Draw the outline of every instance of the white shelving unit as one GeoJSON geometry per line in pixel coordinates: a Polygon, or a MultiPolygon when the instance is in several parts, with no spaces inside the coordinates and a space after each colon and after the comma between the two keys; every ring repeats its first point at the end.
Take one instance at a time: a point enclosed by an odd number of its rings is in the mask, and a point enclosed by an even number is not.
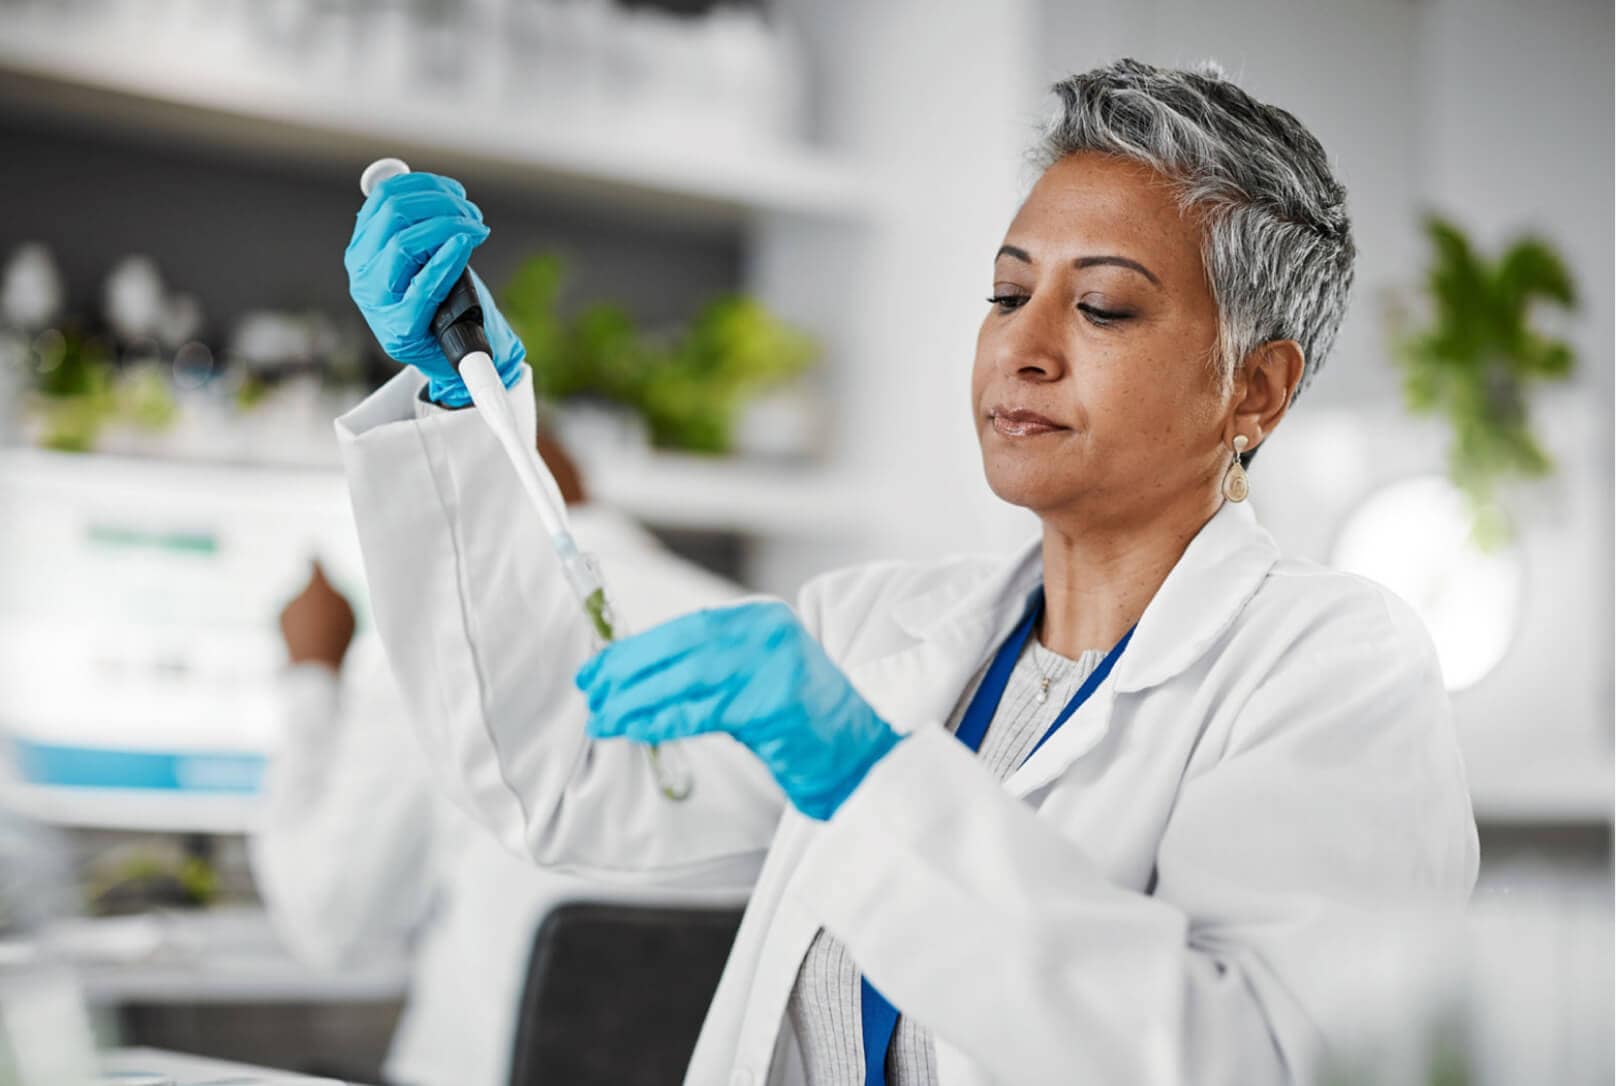
{"type": "Polygon", "coordinates": [[[151,832],[197,832],[221,834],[248,833],[255,825],[260,804],[257,796],[174,794],[155,793],[151,790],[65,789],[34,786],[14,779],[8,772],[6,781],[0,782],[0,804],[31,820],[53,825],[151,832]]]}
{"type": "MultiPolygon", "coordinates": [[[[592,497],[657,527],[734,533],[765,538],[798,536],[810,540],[857,533],[873,511],[867,490],[856,475],[841,469],[810,464],[649,451],[580,457],[580,466],[592,497]]],[[[91,465],[97,473],[143,481],[151,468],[170,464],[177,473],[239,471],[244,485],[261,486],[265,473],[302,472],[337,494],[346,488],[334,451],[326,457],[319,449],[285,443],[257,448],[276,459],[242,459],[222,449],[216,457],[193,448],[183,458],[164,455],[159,447],[148,455],[71,454],[25,449],[0,453],[0,462],[43,479],[78,480],[91,465]]]]}
{"type": "Polygon", "coordinates": [[[425,93],[404,98],[267,66],[197,55],[169,56],[90,30],[70,35],[37,18],[14,18],[0,37],[0,89],[7,97],[62,114],[180,135],[213,143],[347,161],[365,156],[421,153],[446,166],[467,164],[631,204],[647,204],[712,216],[742,216],[758,212],[827,217],[859,217],[867,212],[871,193],[848,164],[805,145],[762,137],[749,141],[634,122],[632,117],[576,118],[535,110],[472,108],[425,93]]]}
{"type": "Polygon", "coordinates": [[[1613,804],[1612,763],[1608,753],[1577,762],[1564,757],[1555,761],[1500,766],[1475,758],[1467,762],[1474,811],[1478,820],[1485,824],[1528,825],[1611,825],[1613,804]]]}
{"type": "Polygon", "coordinates": [[[90,1001],[97,1005],[233,1002],[269,1003],[290,1002],[384,1002],[402,997],[408,981],[408,962],[401,948],[382,943],[368,949],[361,964],[337,969],[316,969],[296,959],[279,941],[263,908],[252,906],[216,906],[206,910],[157,912],[131,916],[66,920],[49,933],[54,950],[73,965],[90,1001]]]}
{"type": "MultiPolygon", "coordinates": [[[[741,232],[749,253],[743,285],[788,317],[824,334],[826,316],[801,304],[804,295],[824,296],[816,258],[824,240],[859,235],[884,213],[857,162],[806,144],[743,134],[721,135],[713,124],[678,132],[628,117],[557,117],[553,111],[471,107],[427,93],[389,94],[351,73],[297,69],[281,60],[184,48],[155,35],[136,43],[111,24],[61,32],[60,16],[35,13],[11,20],[0,40],[0,100],[75,122],[178,137],[194,146],[278,153],[295,160],[350,164],[387,152],[550,190],[567,190],[630,213],[642,209],[694,223],[725,223],[741,232]],[[785,277],[758,274],[783,262],[792,269],[785,277]],[[783,224],[800,233],[784,239],[775,229],[783,224]]],[[[657,527],[740,533],[764,548],[775,540],[818,543],[859,533],[870,496],[846,466],[795,465],[646,453],[585,464],[592,493],[657,527]]],[[[831,328],[825,338],[831,365],[847,366],[860,350],[831,328]]],[[[795,588],[776,579],[763,587],[786,592],[795,588]]]]}
{"type": "Polygon", "coordinates": [[[236,1062],[202,1058],[178,1052],[139,1046],[114,1049],[102,1054],[100,1061],[101,1073],[112,1081],[149,1081],[152,1075],[163,1076],[158,1081],[171,1082],[178,1086],[203,1086],[233,1083],[239,1086],[341,1086],[337,1079],[319,1078],[236,1062]]]}
{"type": "Polygon", "coordinates": [[[764,537],[794,536],[809,539],[857,533],[868,512],[856,477],[829,470],[661,453],[590,464],[585,468],[592,491],[604,500],[646,522],[667,528],[724,531],[764,537]]]}

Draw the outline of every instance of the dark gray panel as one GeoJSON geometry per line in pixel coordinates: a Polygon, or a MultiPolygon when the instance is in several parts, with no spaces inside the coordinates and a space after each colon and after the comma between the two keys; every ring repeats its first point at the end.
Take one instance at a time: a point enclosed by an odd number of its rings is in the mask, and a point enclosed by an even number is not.
{"type": "MultiPolygon", "coordinates": [[[[170,288],[195,293],[204,303],[213,336],[242,312],[256,308],[318,308],[357,321],[347,297],[342,253],[360,202],[356,177],[341,177],[331,166],[285,158],[265,159],[129,132],[122,133],[12,112],[0,112],[0,255],[26,239],[45,241],[61,263],[75,313],[99,313],[101,284],[111,263],[127,253],[144,252],[156,257],[170,288]]],[[[620,300],[641,321],[652,324],[685,319],[713,295],[740,287],[743,238],[738,224],[677,222],[575,201],[547,190],[461,174],[494,231],[473,262],[495,288],[524,257],[544,247],[567,253],[573,273],[568,305],[598,299],[620,300]]]]}

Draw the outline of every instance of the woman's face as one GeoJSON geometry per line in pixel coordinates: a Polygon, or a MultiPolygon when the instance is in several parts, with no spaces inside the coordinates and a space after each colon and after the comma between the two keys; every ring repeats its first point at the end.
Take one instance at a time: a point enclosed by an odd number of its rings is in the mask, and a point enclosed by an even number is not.
{"type": "Polygon", "coordinates": [[[1063,158],[1044,173],[1015,217],[993,264],[993,303],[979,331],[971,393],[987,479],[997,496],[1047,517],[1075,514],[1088,524],[1137,520],[1183,501],[1206,501],[1230,459],[1225,440],[1231,401],[1209,360],[1217,339],[1216,308],[1202,268],[1200,225],[1180,214],[1165,181],[1148,167],[1094,152],[1063,158]]]}

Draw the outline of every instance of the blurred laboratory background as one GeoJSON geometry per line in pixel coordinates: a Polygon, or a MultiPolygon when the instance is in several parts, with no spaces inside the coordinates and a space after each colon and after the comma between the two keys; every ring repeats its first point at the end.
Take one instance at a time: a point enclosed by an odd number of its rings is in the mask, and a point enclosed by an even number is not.
{"type": "MultiPolygon", "coordinates": [[[[1613,8],[1602,0],[1005,0],[992,4],[896,0],[0,0],[0,740],[5,748],[0,836],[0,1083],[54,1081],[27,1038],[82,1029],[126,1069],[160,1065],[178,1082],[236,1063],[370,1082],[419,1080],[399,1046],[428,1043],[419,949],[467,875],[447,871],[408,918],[372,919],[333,900],[278,918],[261,830],[276,759],[296,732],[286,685],[289,658],[353,672],[375,664],[364,584],[331,421],[394,372],[348,301],[343,261],[365,164],[383,154],[462,180],[493,231],[474,262],[530,351],[553,468],[711,584],[792,595],[809,575],[853,561],[1011,547],[1035,526],[986,490],[967,409],[968,374],[994,249],[1033,176],[1025,161],[1057,78],[1125,56],[1181,66],[1212,57],[1249,92],[1292,111],[1320,137],[1346,185],[1359,254],[1355,295],[1333,357],[1252,470],[1252,504],[1286,551],[1371,575],[1407,598],[1429,623],[1452,695],[1481,835],[1482,867],[1459,971],[1461,1043],[1422,1083],[1612,1082],[1613,330],[1613,8]]],[[[466,1084],[589,1081],[546,999],[533,935],[611,942],[629,976],[700,1006],[707,973],[635,937],[633,913],[701,907],[715,920],[682,945],[721,963],[735,901],[624,900],[576,885],[526,896],[499,984],[501,1028],[463,1027],[487,1049],[466,1084]],[[560,901],[614,904],[561,917],[560,901]]],[[[689,1028],[671,1016],[664,1067],[619,1082],[678,1081],[689,1028]]],[[[340,836],[297,846],[342,856],[340,836]]]]}

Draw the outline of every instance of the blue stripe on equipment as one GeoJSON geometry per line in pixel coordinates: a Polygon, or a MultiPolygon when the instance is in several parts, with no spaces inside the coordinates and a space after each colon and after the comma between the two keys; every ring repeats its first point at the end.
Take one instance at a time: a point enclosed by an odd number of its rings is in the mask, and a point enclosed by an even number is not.
{"type": "Polygon", "coordinates": [[[254,794],[259,790],[267,759],[259,754],[130,750],[43,743],[24,739],[12,739],[13,755],[20,777],[29,784],[58,787],[155,790],[219,794],[254,794]]]}

